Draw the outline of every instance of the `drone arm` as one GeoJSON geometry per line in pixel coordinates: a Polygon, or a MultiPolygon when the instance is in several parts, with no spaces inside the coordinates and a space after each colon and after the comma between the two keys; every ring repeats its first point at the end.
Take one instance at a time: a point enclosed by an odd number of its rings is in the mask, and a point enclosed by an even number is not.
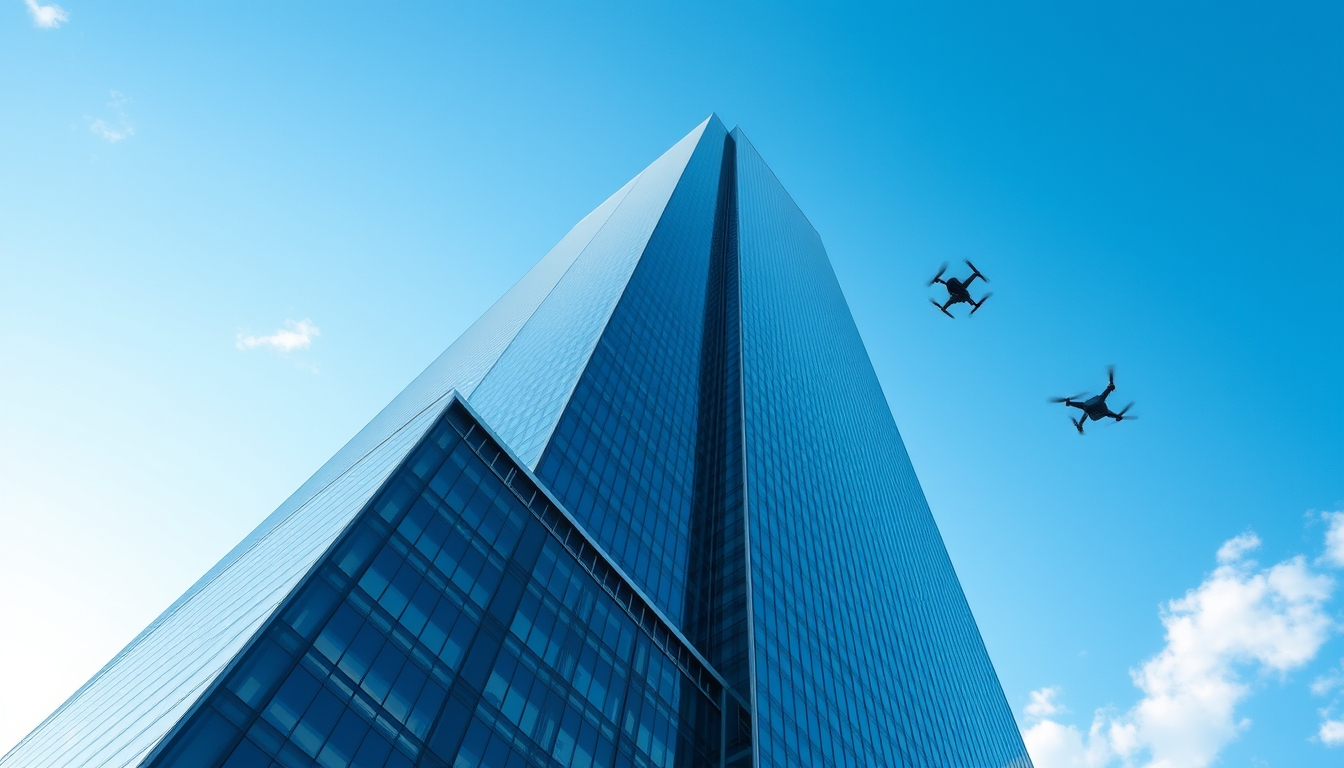
{"type": "Polygon", "coordinates": [[[988,280],[968,258],[965,262],[972,270],[972,276],[966,282],[967,286],[973,280],[978,277],[985,282],[989,282],[988,280]]]}
{"type": "Polygon", "coordinates": [[[986,293],[979,302],[972,302],[974,306],[971,312],[971,316],[994,294],[990,293],[986,293]]]}

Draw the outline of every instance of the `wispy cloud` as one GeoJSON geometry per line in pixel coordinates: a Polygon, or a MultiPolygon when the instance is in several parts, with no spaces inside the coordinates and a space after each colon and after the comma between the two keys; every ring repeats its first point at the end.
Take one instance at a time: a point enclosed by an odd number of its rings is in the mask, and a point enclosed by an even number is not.
{"type": "Polygon", "coordinates": [[[308,318],[300,321],[286,320],[284,327],[269,335],[259,336],[246,335],[240,332],[237,336],[236,347],[240,350],[249,350],[259,348],[270,348],[283,353],[288,353],[296,350],[309,348],[314,338],[320,335],[320,330],[308,318]]]}
{"type": "Polygon", "coordinates": [[[1258,536],[1252,532],[1247,532],[1228,540],[1221,545],[1216,554],[1216,560],[1221,565],[1234,564],[1244,559],[1247,554],[1259,548],[1262,543],[1258,536]]]}
{"type": "Polygon", "coordinates": [[[1344,511],[1324,512],[1321,517],[1326,521],[1328,527],[1325,536],[1325,551],[1322,558],[1325,562],[1335,567],[1344,567],[1344,511]]]}
{"type": "MultiPolygon", "coordinates": [[[[1311,685],[1311,692],[1318,696],[1333,696],[1333,701],[1319,712],[1322,720],[1316,736],[1320,742],[1331,747],[1344,746],[1344,715],[1340,714],[1342,696],[1338,693],[1344,689],[1344,659],[1340,666],[1317,678],[1311,685]]],[[[1321,516],[1326,523],[1325,551],[1317,562],[1329,566],[1344,567],[1344,511],[1324,512],[1321,516]]]]}
{"type": "Polygon", "coordinates": [[[1311,689],[1312,693],[1318,696],[1324,696],[1329,695],[1339,688],[1344,687],[1344,671],[1338,667],[1317,678],[1311,685],[1311,689]]]}
{"type": "Polygon", "coordinates": [[[1062,705],[1057,702],[1058,697],[1062,694],[1062,689],[1058,687],[1047,687],[1030,693],[1030,701],[1024,710],[1026,715],[1031,718],[1041,719],[1065,712],[1062,705]]]}
{"type": "Polygon", "coordinates": [[[115,114],[110,120],[88,118],[90,130],[111,143],[115,143],[134,135],[134,128],[125,112],[125,106],[130,100],[118,91],[110,91],[111,99],[107,104],[115,114]]]}
{"type": "Polygon", "coordinates": [[[23,0],[36,27],[51,29],[57,28],[69,18],[67,12],[60,6],[55,4],[41,5],[35,0],[23,0]]]}
{"type": "MultiPolygon", "coordinates": [[[[1098,709],[1087,732],[1051,718],[1059,711],[1058,688],[1047,688],[1034,692],[1025,712],[1030,724],[1023,736],[1037,768],[1101,768],[1118,764],[1168,768],[1205,768],[1251,721],[1236,715],[1236,708],[1252,691],[1238,674],[1245,670],[1282,675],[1313,660],[1334,627],[1325,605],[1335,587],[1333,579],[1312,569],[1301,555],[1264,569],[1248,557],[1261,543],[1251,532],[1226,541],[1217,552],[1218,567],[1197,587],[1165,605],[1160,616],[1166,631],[1166,646],[1130,674],[1144,696],[1123,715],[1098,709]]],[[[1321,739],[1337,738],[1344,744],[1344,721],[1327,721],[1321,730],[1321,739]]]]}

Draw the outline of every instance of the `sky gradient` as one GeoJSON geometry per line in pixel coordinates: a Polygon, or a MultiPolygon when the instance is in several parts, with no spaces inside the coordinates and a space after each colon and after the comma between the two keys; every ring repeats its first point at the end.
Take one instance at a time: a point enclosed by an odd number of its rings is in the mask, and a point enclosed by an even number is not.
{"type": "Polygon", "coordinates": [[[1344,503],[1344,290],[1344,7],[1337,3],[1065,3],[868,6],[405,4],[63,5],[6,0],[0,17],[0,405],[0,752],[22,737],[309,476],[584,215],[713,111],[743,129],[822,235],[1014,711],[1034,739],[1059,738],[1061,752],[1037,755],[1038,768],[1063,766],[1074,735],[1097,766],[1146,761],[1174,744],[1199,747],[1172,765],[1332,766],[1344,755],[1320,729],[1344,717],[1340,685],[1343,536],[1326,545],[1344,503]],[[936,267],[970,258],[990,277],[994,298],[972,319],[948,320],[927,304],[936,267]],[[1116,405],[1135,400],[1135,422],[1092,426],[1081,439],[1049,397],[1102,388],[1107,364],[1118,365],[1116,405]],[[1154,694],[1195,665],[1225,687],[1221,700],[1198,703],[1154,694]],[[1191,714],[1187,732],[1158,733],[1174,712],[1191,714]]]}

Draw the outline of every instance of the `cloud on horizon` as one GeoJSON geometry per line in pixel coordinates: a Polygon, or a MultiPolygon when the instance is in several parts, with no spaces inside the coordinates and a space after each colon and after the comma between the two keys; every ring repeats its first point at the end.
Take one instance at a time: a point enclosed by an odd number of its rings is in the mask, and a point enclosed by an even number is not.
{"type": "Polygon", "coordinates": [[[68,13],[60,6],[55,4],[41,5],[35,0],[23,0],[36,27],[47,29],[55,29],[68,20],[68,13]]]}
{"type": "MultiPolygon", "coordinates": [[[[1097,768],[1139,764],[1153,768],[1205,768],[1214,762],[1224,747],[1251,725],[1248,719],[1236,716],[1236,706],[1252,692],[1239,673],[1245,670],[1282,675],[1313,660],[1335,626],[1325,608],[1335,585],[1332,577],[1313,571],[1301,554],[1265,569],[1246,556],[1260,546],[1260,539],[1250,531],[1225,542],[1217,552],[1218,566],[1200,585],[1162,607],[1161,619],[1166,631],[1166,647],[1130,673],[1135,685],[1144,693],[1143,698],[1125,713],[1097,709],[1086,733],[1051,718],[1064,710],[1056,701],[1061,691],[1054,686],[1033,692],[1024,712],[1030,725],[1022,734],[1036,768],[1097,768]]],[[[1344,720],[1327,720],[1321,727],[1321,741],[1344,743],[1344,720]]]]}
{"type": "Polygon", "coordinates": [[[244,351],[259,348],[270,348],[285,354],[296,350],[309,348],[314,338],[320,335],[320,330],[308,318],[300,321],[287,320],[282,328],[269,335],[261,336],[246,335],[240,332],[237,336],[236,348],[244,351]]]}

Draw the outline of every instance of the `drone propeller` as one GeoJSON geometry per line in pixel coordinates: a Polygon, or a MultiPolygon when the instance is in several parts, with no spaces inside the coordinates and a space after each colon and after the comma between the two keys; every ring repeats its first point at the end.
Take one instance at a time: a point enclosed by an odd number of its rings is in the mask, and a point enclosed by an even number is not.
{"type": "Polygon", "coordinates": [[[1110,364],[1107,368],[1108,377],[1108,381],[1110,386],[1114,387],[1115,366],[1110,364]]]}
{"type": "Polygon", "coordinates": [[[937,273],[928,283],[929,287],[938,282],[939,282],[941,277],[945,272],[949,265],[947,262],[944,262],[939,269],[937,273]]]}
{"type": "Polygon", "coordinates": [[[950,318],[956,319],[944,306],[939,304],[936,300],[930,299],[930,303],[950,318]]]}
{"type": "Polygon", "coordinates": [[[1074,425],[1080,435],[1084,435],[1084,417],[1080,416],[1077,420],[1071,418],[1070,420],[1074,425]]]}
{"type": "Polygon", "coordinates": [[[1131,420],[1138,418],[1133,416],[1127,417],[1125,415],[1135,403],[1133,402],[1128,404],[1118,412],[1117,411],[1115,420],[1118,422],[1127,418],[1131,420]]]}
{"type": "Polygon", "coordinates": [[[985,282],[989,282],[988,278],[983,275],[975,266],[970,260],[965,260],[965,263],[972,269],[973,273],[977,275],[985,282]]]}
{"type": "Polygon", "coordinates": [[[1048,402],[1055,403],[1061,403],[1073,401],[1078,401],[1085,396],[1086,396],[1087,392],[1083,392],[1071,397],[1055,397],[1049,398],[1048,402]]]}
{"type": "Polygon", "coordinates": [[[974,304],[973,308],[968,316],[973,316],[978,309],[993,295],[992,292],[985,294],[982,298],[979,303],[974,304]]]}

